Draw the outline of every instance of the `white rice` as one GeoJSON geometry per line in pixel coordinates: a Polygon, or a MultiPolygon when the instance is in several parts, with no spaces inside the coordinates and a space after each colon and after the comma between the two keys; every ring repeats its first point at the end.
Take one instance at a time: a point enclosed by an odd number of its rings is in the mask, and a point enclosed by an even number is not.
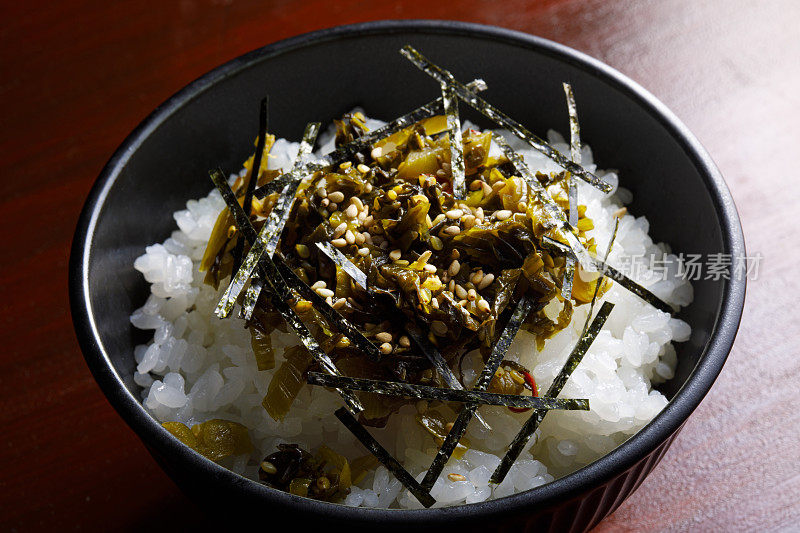
{"type": "MultiPolygon", "coordinates": [[[[150,245],[134,265],[151,285],[151,294],[144,306],[133,313],[131,321],[136,328],[155,330],[152,343],[135,347],[136,383],[141,386],[145,408],[159,421],[180,421],[190,426],[217,417],[247,425],[255,450],[252,455],[229,458],[222,464],[247,478],[258,479],[258,463],[281,443],[297,443],[313,452],[322,442],[352,459],[367,452],[332,414],[339,397],[321,387],[303,387],[286,418],[278,424],[267,415],[261,404],[274,370],[258,372],[250,346],[250,335],[239,318],[217,319],[212,312],[222,293],[203,284],[198,265],[223,201],[215,189],[207,197],[188,201],[186,209],[173,214],[179,228],[162,244],[150,245]]],[[[493,428],[491,433],[473,421],[466,434],[471,448],[460,460],[452,459],[431,491],[439,506],[480,502],[541,486],[603,456],[645,425],[664,408],[668,400],[651,386],[672,377],[677,360],[672,342],[687,341],[691,332],[688,324],[655,309],[616,284],[601,298],[616,303],[608,321],[565,387],[560,397],[589,398],[590,412],[551,412],[501,485],[491,487],[488,479],[528,414],[515,414],[502,407],[483,406],[480,411],[493,428]],[[450,473],[462,474],[467,480],[450,481],[450,473]]],[[[580,334],[589,306],[577,307],[571,325],[546,342],[544,350],[537,353],[533,335],[521,331],[506,356],[530,368],[541,390],[545,390],[554,379],[580,334]]],[[[407,405],[383,428],[370,431],[420,481],[437,450],[431,437],[414,421],[415,408],[407,405]]],[[[617,186],[617,174],[596,169],[589,146],[582,153],[584,166],[615,185],[615,192],[607,196],[579,181],[579,203],[587,205],[587,215],[595,223],[594,236],[603,252],[613,227],[613,214],[633,197],[629,191],[617,186]]],[[[422,507],[382,465],[352,490],[343,503],[352,506],[417,508],[422,507]]],[[[608,262],[621,268],[627,257],[668,254],[668,246],[651,241],[647,218],[624,215],[608,262]]],[[[645,267],[635,279],[668,303],[684,306],[692,301],[692,286],[671,268],[665,281],[645,267]]],[[[558,171],[559,167],[508,133],[502,132],[533,170],[558,171]]],[[[269,158],[269,168],[289,168],[299,144],[278,139],[269,158]]],[[[469,355],[464,361],[465,380],[470,384],[481,370],[480,357],[469,355]]],[[[272,334],[277,354],[297,341],[293,334],[272,334]]],[[[551,131],[548,139],[562,154],[570,151],[561,136],[551,131]]],[[[330,131],[319,153],[333,149],[330,131]]],[[[676,256],[670,256],[670,265],[677,265],[676,256]]],[[[370,120],[370,128],[382,123],[370,120]]],[[[276,369],[283,362],[279,354],[276,369]]]]}

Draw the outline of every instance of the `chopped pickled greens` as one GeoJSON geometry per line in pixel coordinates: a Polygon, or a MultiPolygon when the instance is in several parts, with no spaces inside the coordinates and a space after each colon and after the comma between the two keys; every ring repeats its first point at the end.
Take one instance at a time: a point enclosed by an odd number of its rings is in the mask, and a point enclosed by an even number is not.
{"type": "MultiPolygon", "coordinates": [[[[663,311],[669,306],[606,264],[617,226],[602,262],[598,258],[585,205],[578,205],[576,177],[607,193],[611,186],[581,166],[579,125],[572,87],[564,83],[570,126],[570,159],[477,95],[487,87],[481,79],[465,85],[407,45],[400,52],[439,83],[442,96],[370,132],[365,115],[354,111],[335,121],[335,150],[325,155],[309,159],[320,125],[308,124],[294,165],[286,171],[267,171],[265,161],[275,137],[267,134],[264,102],[256,152],[245,164],[249,175],[230,186],[219,170],[211,175],[226,204],[212,231],[200,268],[214,288],[229,280],[215,313],[221,318],[229,317],[238,304],[248,327],[258,370],[274,369],[262,407],[275,421],[285,418],[303,387],[310,384],[335,389],[347,406],[334,413],[373,455],[352,462],[324,445],[313,456],[296,445],[284,445],[263,460],[259,474],[264,483],[292,494],[337,502],[379,461],[426,507],[435,503],[429,492],[451,456],[463,454],[470,445],[462,438],[473,416],[491,430],[478,412],[479,405],[501,405],[516,411],[534,409],[492,478],[501,481],[548,410],[589,410],[588,400],[556,398],[602,327],[614,304],[605,302],[590,325],[594,305],[614,280],[663,311]],[[569,325],[576,306],[590,306],[583,334],[547,394],[541,397],[529,370],[504,357],[520,328],[532,333],[540,350],[546,340],[569,325]],[[383,427],[402,406],[420,401],[417,419],[440,449],[420,484],[369,433],[364,426],[383,427]],[[489,131],[461,130],[460,100],[534,147],[565,170],[548,174],[534,172],[502,136],[489,131]],[[474,350],[483,358],[484,368],[470,391],[456,375],[461,359],[474,350]],[[274,329],[293,330],[301,344],[285,349],[278,364],[272,342],[274,329]],[[463,404],[454,422],[448,422],[439,408],[445,401],[463,404]]],[[[188,428],[173,423],[168,429],[188,445],[216,457],[224,455],[188,428]]]]}
{"type": "Polygon", "coordinates": [[[210,460],[217,462],[229,456],[248,454],[252,452],[253,447],[246,427],[238,423],[220,419],[214,419],[195,425],[190,430],[185,424],[178,422],[165,422],[161,425],[183,443],[210,460]]]}

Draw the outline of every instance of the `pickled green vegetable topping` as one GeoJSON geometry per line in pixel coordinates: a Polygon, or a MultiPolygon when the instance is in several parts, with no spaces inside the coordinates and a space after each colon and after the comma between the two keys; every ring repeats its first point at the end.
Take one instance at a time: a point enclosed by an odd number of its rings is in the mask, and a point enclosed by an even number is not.
{"type": "MultiPolygon", "coordinates": [[[[482,403],[502,404],[518,411],[534,407],[534,421],[549,409],[589,409],[587,400],[557,401],[555,389],[539,401],[520,402],[518,396],[539,394],[529,370],[503,357],[520,327],[535,335],[537,347],[570,323],[574,307],[595,302],[615,281],[660,309],[669,308],[651,293],[596,259],[596,243],[586,234],[595,227],[576,198],[575,177],[607,192],[610,185],[580,166],[580,140],[572,89],[565,84],[571,128],[571,160],[478,96],[487,87],[480,79],[465,85],[408,46],[400,52],[440,84],[443,96],[371,132],[362,113],[347,114],[335,122],[335,151],[310,162],[301,157],[285,173],[265,169],[275,137],[266,133],[263,108],[257,153],[244,164],[249,174],[229,187],[219,171],[211,174],[228,207],[219,214],[200,266],[207,283],[217,287],[226,279],[231,280],[215,312],[221,319],[229,316],[237,302],[248,325],[258,371],[275,369],[263,401],[264,408],[275,421],[284,419],[301,389],[309,383],[335,388],[347,406],[335,415],[426,507],[435,503],[428,492],[452,453],[459,457],[470,445],[462,437],[472,416],[489,429],[476,410],[482,403]],[[441,449],[422,482],[418,483],[362,426],[382,427],[402,405],[426,397],[431,404],[416,417],[441,449]],[[501,136],[491,131],[460,130],[459,101],[469,105],[558,163],[564,171],[535,174],[501,136]],[[459,378],[459,361],[471,350],[478,350],[486,364],[471,392],[459,378]],[[302,343],[284,350],[277,364],[271,336],[275,329],[296,332],[302,343]],[[463,402],[456,421],[447,421],[436,407],[452,400],[463,402]]],[[[302,496],[337,502],[372,467],[367,460],[352,463],[324,446],[313,455],[294,445],[284,445],[261,462],[260,479],[269,485],[302,496]]],[[[178,422],[164,424],[179,440],[215,461],[245,450],[246,430],[233,422],[213,420],[189,429],[178,422]]],[[[565,381],[611,310],[604,305],[601,320],[583,334],[565,381]]],[[[311,153],[319,125],[307,126],[300,154],[311,153]]],[[[525,428],[511,448],[519,448],[531,434],[525,428]]],[[[513,449],[503,461],[506,468],[516,457],[513,449]]]]}

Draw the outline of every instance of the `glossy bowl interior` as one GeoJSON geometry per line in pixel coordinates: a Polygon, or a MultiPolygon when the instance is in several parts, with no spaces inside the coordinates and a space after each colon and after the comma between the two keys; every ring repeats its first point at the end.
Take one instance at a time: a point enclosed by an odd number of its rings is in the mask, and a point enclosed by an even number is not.
{"type": "MultiPolygon", "coordinates": [[[[635,194],[630,211],[649,217],[653,239],[669,242],[675,252],[744,254],[744,243],[734,204],[714,163],[686,128],[654,97],[616,71],[571,49],[528,35],[492,27],[440,21],[375,22],[331,29],[282,41],[233,60],[187,86],[153,112],[123,143],[100,175],[86,203],[74,239],[70,268],[70,291],[74,325],[88,364],[107,397],[178,485],[202,501],[216,500],[208,509],[238,509],[262,516],[266,509],[300,512],[310,521],[400,527],[412,525],[473,525],[484,522],[581,530],[591,526],[616,508],[660,459],[674,435],[711,386],[731,348],[743,306],[745,281],[695,281],[695,301],[679,315],[694,328],[690,341],[678,345],[679,364],[675,377],[661,388],[672,401],[652,423],[613,452],[573,474],[534,490],[481,504],[419,511],[354,509],[295,497],[243,479],[185,448],[144,411],[134,379],[133,345],[146,341],[147,335],[131,327],[128,317],[149,295],[147,284],[131,265],[150,243],[161,242],[176,228],[171,213],[210,190],[208,168],[236,171],[251,150],[257,126],[257,103],[266,92],[270,95],[270,130],[278,136],[298,140],[307,121],[328,121],[359,105],[374,117],[390,119],[438,96],[438,85],[397,54],[407,42],[466,82],[479,76],[489,84],[486,99],[542,136],[550,128],[569,131],[561,81],[571,81],[576,93],[584,142],[589,143],[602,167],[620,169],[621,183],[635,194]]],[[[467,118],[489,127],[477,114],[466,112],[467,118]]]]}

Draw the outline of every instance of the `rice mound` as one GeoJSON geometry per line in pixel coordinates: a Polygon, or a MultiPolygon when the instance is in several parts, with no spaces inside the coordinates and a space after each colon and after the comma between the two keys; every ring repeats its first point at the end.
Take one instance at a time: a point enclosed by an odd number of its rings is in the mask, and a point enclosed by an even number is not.
{"type": "MultiPolygon", "coordinates": [[[[255,452],[223,460],[222,465],[247,478],[258,480],[258,464],[281,443],[296,443],[313,452],[322,442],[352,460],[367,451],[333,415],[339,396],[321,387],[304,386],[283,422],[273,421],[261,405],[272,375],[282,362],[282,350],[298,342],[292,333],[273,332],[272,339],[277,357],[275,370],[258,371],[243,320],[236,318],[220,320],[212,313],[224,290],[224,282],[218,291],[203,284],[198,267],[216,218],[225,205],[215,189],[207,197],[188,201],[185,209],[173,214],[178,227],[164,243],[151,245],[133,264],[151,285],[151,296],[129,318],[136,328],[155,331],[151,343],[135,347],[135,382],[142,387],[143,406],[160,422],[177,421],[191,426],[218,417],[248,426],[255,452]]],[[[639,430],[661,411],[668,400],[652,386],[673,377],[677,357],[672,343],[688,340],[692,329],[686,323],[652,307],[616,284],[601,298],[616,304],[605,326],[565,386],[560,398],[589,398],[591,411],[556,411],[548,415],[501,485],[489,486],[489,478],[529,413],[516,414],[500,406],[482,406],[480,412],[492,427],[491,433],[475,422],[470,424],[466,436],[471,446],[461,459],[451,459],[431,491],[436,507],[484,501],[537,487],[567,474],[603,456],[639,430]]],[[[646,261],[633,278],[669,304],[684,306],[692,302],[692,284],[678,277],[676,258],[664,243],[652,243],[647,218],[623,215],[608,263],[624,271],[631,257],[669,258],[667,274],[656,273],[646,261]]],[[[531,369],[541,391],[547,389],[580,336],[589,305],[577,306],[571,324],[546,342],[543,351],[536,351],[534,335],[520,330],[506,357],[531,369]]],[[[369,430],[420,482],[436,453],[436,445],[427,432],[415,422],[416,407],[404,405],[383,429],[369,430]]],[[[618,186],[617,173],[596,169],[589,146],[582,147],[582,165],[615,186],[609,196],[578,180],[578,197],[596,227],[591,233],[603,253],[613,231],[613,214],[632,199],[630,191],[618,186]]],[[[423,507],[382,465],[351,490],[343,503],[350,506],[416,508],[423,507]]],[[[560,171],[558,166],[506,131],[500,131],[534,171],[560,171]]],[[[290,168],[300,144],[278,139],[270,152],[269,169],[290,168]]],[[[467,386],[475,382],[483,364],[475,351],[464,358],[462,368],[467,386]]],[[[550,131],[549,142],[563,154],[570,149],[559,134],[550,131]]],[[[333,150],[333,133],[328,131],[319,154],[333,150]]],[[[439,409],[453,419],[457,415],[444,406],[439,409]]],[[[371,130],[383,122],[369,120],[371,130]]]]}

